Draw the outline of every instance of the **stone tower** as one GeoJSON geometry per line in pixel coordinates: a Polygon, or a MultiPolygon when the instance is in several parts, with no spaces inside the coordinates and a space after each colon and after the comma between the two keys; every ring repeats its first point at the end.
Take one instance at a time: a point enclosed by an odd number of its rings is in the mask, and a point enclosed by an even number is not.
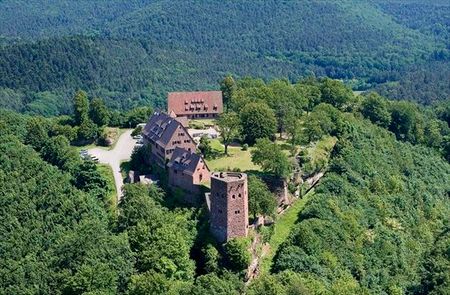
{"type": "Polygon", "coordinates": [[[225,172],[219,172],[211,174],[211,192],[209,197],[210,205],[210,224],[212,233],[220,242],[224,242],[236,237],[243,237],[247,236],[248,230],[248,200],[247,175],[243,173],[225,172]]]}

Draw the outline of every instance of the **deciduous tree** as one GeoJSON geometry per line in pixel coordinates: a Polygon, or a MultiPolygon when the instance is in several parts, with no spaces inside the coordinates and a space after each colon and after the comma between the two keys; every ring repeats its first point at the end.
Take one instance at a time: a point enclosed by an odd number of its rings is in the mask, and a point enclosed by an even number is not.
{"type": "Polygon", "coordinates": [[[236,84],[232,76],[231,75],[227,75],[220,83],[220,88],[222,92],[223,96],[223,101],[226,107],[227,112],[229,111],[230,105],[231,100],[236,89],[236,84]]]}
{"type": "Polygon", "coordinates": [[[89,116],[94,123],[99,127],[103,126],[108,125],[110,118],[110,113],[108,109],[101,98],[96,98],[91,101],[90,106],[89,116]]]}
{"type": "Polygon", "coordinates": [[[230,113],[225,113],[220,116],[217,122],[217,124],[222,142],[224,145],[224,151],[225,155],[228,155],[228,146],[232,143],[234,139],[238,138],[240,134],[241,128],[239,116],[233,112],[228,112],[230,113]]]}
{"type": "Polygon", "coordinates": [[[274,143],[267,139],[258,139],[254,150],[251,151],[252,156],[252,161],[256,164],[260,165],[264,171],[272,173],[277,176],[284,178],[288,177],[292,169],[292,166],[286,154],[282,151],[280,146],[274,143]]]}
{"type": "Polygon", "coordinates": [[[386,100],[377,94],[375,93],[370,93],[364,100],[362,104],[362,114],[374,123],[385,128],[389,126],[391,119],[390,113],[388,109],[388,105],[386,100]]]}
{"type": "Polygon", "coordinates": [[[249,210],[255,219],[259,214],[266,216],[270,216],[274,214],[277,205],[275,197],[270,191],[265,183],[261,179],[254,175],[250,175],[248,179],[248,193],[249,201],[248,199],[249,210]]]}
{"type": "Polygon", "coordinates": [[[257,139],[264,138],[273,138],[275,134],[277,127],[277,122],[273,111],[264,103],[251,103],[245,106],[240,115],[242,127],[242,132],[245,142],[249,144],[254,144],[257,139]]]}
{"type": "Polygon", "coordinates": [[[87,95],[88,94],[84,91],[80,90],[78,91],[77,91],[74,97],[74,118],[75,124],[79,126],[84,121],[88,118],[89,108],[89,103],[87,95]]]}

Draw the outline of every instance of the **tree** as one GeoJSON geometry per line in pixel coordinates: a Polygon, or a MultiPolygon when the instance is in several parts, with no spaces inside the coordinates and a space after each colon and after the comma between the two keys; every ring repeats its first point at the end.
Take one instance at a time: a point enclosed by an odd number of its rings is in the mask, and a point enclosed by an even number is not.
{"type": "Polygon", "coordinates": [[[417,108],[414,104],[404,101],[400,101],[391,104],[391,123],[388,129],[393,132],[399,140],[403,140],[408,141],[414,144],[419,143],[423,141],[424,133],[423,119],[417,108]]]}
{"type": "Polygon", "coordinates": [[[442,143],[442,152],[445,159],[449,162],[450,162],[450,136],[445,136],[442,143]]]}
{"type": "Polygon", "coordinates": [[[253,295],[283,295],[287,294],[285,286],[282,285],[281,280],[277,279],[274,275],[267,274],[260,277],[253,281],[249,286],[246,294],[253,295]]]}
{"type": "Polygon", "coordinates": [[[74,173],[74,183],[77,188],[84,191],[89,193],[94,196],[98,199],[105,202],[107,201],[106,198],[108,194],[108,183],[104,176],[99,172],[96,164],[92,161],[83,161],[76,169],[74,173]]]}
{"type": "Polygon", "coordinates": [[[246,269],[249,265],[251,258],[249,251],[250,246],[250,242],[248,238],[235,238],[225,243],[225,250],[228,260],[230,269],[235,271],[240,272],[246,269]]]}
{"type": "Polygon", "coordinates": [[[83,141],[92,142],[98,137],[99,131],[98,127],[97,126],[93,121],[88,118],[87,118],[81,122],[81,124],[78,129],[78,140],[83,141]]]}
{"type": "Polygon", "coordinates": [[[89,116],[94,123],[99,127],[103,126],[108,125],[110,118],[110,113],[108,109],[101,98],[96,98],[91,101],[90,106],[89,116]]]}
{"type": "Polygon", "coordinates": [[[278,130],[280,133],[280,139],[282,135],[286,130],[287,125],[299,115],[300,115],[307,104],[306,100],[289,81],[285,80],[274,80],[268,85],[271,90],[267,92],[271,95],[269,95],[268,105],[273,109],[278,123],[278,130]]]}
{"type": "Polygon", "coordinates": [[[270,216],[274,214],[277,204],[275,197],[269,190],[267,186],[261,179],[254,175],[250,175],[248,179],[248,194],[249,198],[248,203],[250,213],[253,214],[254,219],[260,214],[266,216],[270,216]]]}
{"type": "Polygon", "coordinates": [[[203,250],[205,258],[205,270],[207,273],[211,273],[216,272],[219,270],[219,266],[220,254],[216,248],[211,244],[208,244],[203,250]]]}
{"type": "Polygon", "coordinates": [[[212,152],[213,152],[210,139],[206,136],[202,136],[199,143],[198,148],[205,158],[209,158],[212,156],[212,152]]]}
{"type": "Polygon", "coordinates": [[[372,92],[365,98],[362,104],[362,112],[363,116],[367,118],[375,124],[385,128],[389,126],[391,119],[390,114],[386,100],[377,94],[372,92]]]}
{"type": "Polygon", "coordinates": [[[244,107],[240,115],[242,128],[242,132],[245,142],[249,144],[254,144],[257,139],[266,138],[273,138],[275,133],[277,129],[277,122],[273,111],[264,103],[250,103],[244,107]]]}
{"type": "Polygon", "coordinates": [[[89,107],[89,103],[87,95],[87,93],[81,90],[80,90],[78,91],[77,91],[74,97],[74,119],[75,123],[77,126],[81,125],[83,121],[85,121],[88,117],[89,107]]]}
{"type": "Polygon", "coordinates": [[[285,178],[288,177],[292,169],[292,167],[286,154],[283,153],[280,146],[274,143],[267,139],[260,139],[256,141],[255,149],[251,151],[252,157],[252,161],[256,164],[260,165],[265,172],[269,172],[279,177],[285,178]]]}
{"type": "Polygon", "coordinates": [[[128,289],[130,295],[155,295],[166,294],[170,295],[187,294],[183,292],[190,289],[190,284],[182,281],[169,279],[162,274],[153,271],[149,271],[144,273],[131,276],[131,281],[128,289]]]}
{"type": "Polygon", "coordinates": [[[68,140],[63,136],[57,136],[48,139],[42,149],[41,154],[43,159],[49,163],[56,166],[62,170],[66,171],[73,172],[80,162],[79,157],[74,148],[71,147],[68,140]]]}
{"type": "Polygon", "coordinates": [[[228,112],[230,113],[225,113],[220,116],[217,122],[218,129],[224,145],[224,151],[225,155],[228,155],[228,147],[231,142],[240,135],[240,131],[241,127],[239,118],[237,114],[233,112],[228,112]]]}
{"type": "Polygon", "coordinates": [[[329,104],[321,103],[313,109],[313,110],[309,115],[302,118],[303,124],[301,131],[303,135],[303,139],[307,141],[307,143],[321,139],[325,135],[337,136],[344,131],[345,124],[340,111],[329,104]]]}
{"type": "Polygon", "coordinates": [[[216,294],[214,295],[234,295],[243,294],[242,291],[243,284],[236,275],[226,273],[220,277],[215,274],[208,274],[197,277],[195,284],[191,290],[190,294],[197,295],[216,294]]]}
{"type": "Polygon", "coordinates": [[[35,150],[39,152],[43,147],[48,139],[48,134],[47,130],[46,130],[43,125],[45,123],[41,120],[37,118],[32,118],[28,121],[26,129],[27,131],[25,138],[25,143],[31,145],[35,150]]]}
{"type": "Polygon", "coordinates": [[[300,80],[295,86],[296,89],[300,96],[305,97],[307,101],[305,105],[304,110],[307,112],[311,112],[316,105],[318,105],[321,101],[321,92],[319,84],[317,80],[315,79],[310,79],[312,78],[308,79],[300,80]]]}
{"type": "Polygon", "coordinates": [[[124,127],[130,128],[134,128],[138,124],[147,122],[148,118],[150,117],[153,112],[153,109],[149,107],[139,107],[131,110],[126,114],[126,122],[124,127]]]}
{"type": "Polygon", "coordinates": [[[229,111],[230,105],[231,100],[236,89],[236,84],[232,76],[231,75],[227,75],[220,83],[220,88],[222,92],[223,96],[223,101],[226,107],[227,112],[229,111]]]}
{"type": "Polygon", "coordinates": [[[130,166],[131,170],[133,170],[138,171],[142,173],[146,173],[150,171],[151,167],[151,165],[149,165],[149,160],[151,156],[151,145],[147,144],[140,147],[135,147],[132,153],[130,162],[130,166]]]}
{"type": "Polygon", "coordinates": [[[305,141],[304,138],[304,133],[302,129],[302,123],[300,119],[296,118],[295,119],[288,121],[286,126],[286,130],[289,137],[289,141],[291,144],[294,151],[295,147],[305,141]]]}
{"type": "Polygon", "coordinates": [[[194,222],[188,219],[188,215],[181,212],[172,212],[158,204],[155,200],[160,198],[160,190],[150,189],[146,186],[139,184],[128,184],[124,186],[124,196],[119,208],[121,213],[118,222],[120,231],[127,231],[129,238],[130,246],[136,257],[136,266],[137,271],[142,272],[153,271],[157,273],[162,274],[169,280],[181,280],[186,281],[193,280],[195,264],[190,258],[190,251],[193,244],[195,233],[195,226],[194,222]]]}
{"type": "Polygon", "coordinates": [[[354,97],[352,90],[344,85],[342,82],[327,78],[321,84],[322,101],[330,104],[339,109],[343,110],[347,107],[349,103],[351,103],[354,97]]]}

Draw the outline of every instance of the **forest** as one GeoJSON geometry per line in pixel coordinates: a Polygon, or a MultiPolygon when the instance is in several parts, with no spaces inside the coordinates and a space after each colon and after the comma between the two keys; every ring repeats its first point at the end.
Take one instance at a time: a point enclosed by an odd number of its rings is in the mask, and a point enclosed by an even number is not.
{"type": "Polygon", "coordinates": [[[57,0],[4,0],[0,2],[0,238],[0,294],[127,295],[162,294],[226,295],[315,294],[445,295],[450,293],[450,6],[446,0],[245,1],[125,0],[79,1],[57,0]],[[216,171],[240,171],[248,174],[249,222],[263,216],[274,222],[255,228],[249,237],[218,243],[209,232],[208,210],[205,204],[187,205],[177,192],[168,188],[165,170],[148,165],[149,146],[134,149],[130,161],[121,164],[124,176],[130,170],[159,175],[158,185],[124,184],[122,202],[117,202],[112,169],[80,156],[83,149],[114,144],[110,132],[134,128],[133,135],[141,133],[138,124],[146,121],[154,111],[166,108],[167,91],[222,90],[226,112],[213,122],[221,135],[216,139],[201,138],[197,150],[216,171]],[[277,204],[270,180],[286,181],[287,189],[295,201],[285,216],[277,213],[277,204]],[[266,247],[272,251],[251,281],[247,275],[252,258],[266,247]],[[292,181],[296,173],[305,179],[318,174],[324,175],[316,186],[292,181]],[[245,157],[241,168],[229,169],[235,154],[245,157]]]}
{"type": "MultiPolygon", "coordinates": [[[[241,140],[254,148],[252,160],[261,164],[264,172],[281,176],[290,174],[291,164],[273,141],[281,131],[290,134],[288,143],[303,145],[331,135],[338,139],[332,151],[326,174],[297,218],[292,231],[275,254],[271,269],[245,286],[243,273],[249,262],[247,240],[233,240],[223,245],[216,243],[209,233],[205,208],[181,205],[170,191],[154,186],[127,184],[124,188],[124,198],[117,208],[111,207],[105,178],[94,163],[81,161],[72,144],[96,140],[104,126],[134,126],[149,115],[150,110],[140,108],[124,113],[111,110],[100,100],[80,91],[72,99],[74,112],[70,116],[52,117],[30,116],[6,110],[0,110],[0,179],[3,222],[0,227],[2,233],[0,267],[2,274],[0,293],[5,294],[400,294],[446,294],[450,286],[448,253],[450,204],[448,200],[450,168],[449,124],[450,107],[446,101],[432,107],[405,101],[391,101],[374,93],[358,97],[343,83],[330,79],[306,79],[294,84],[282,79],[267,83],[260,79],[248,78],[235,80],[228,75],[220,84],[230,111],[224,117],[234,117],[244,128],[239,131],[241,140]]],[[[268,190],[258,177],[251,175],[250,180],[250,207],[252,214],[271,213],[274,205],[266,202],[268,190]]],[[[307,174],[304,158],[298,164],[307,174]]],[[[260,230],[271,236],[270,228],[260,230]]],[[[137,151],[131,161],[140,159],[137,151]]]]}
{"type": "Polygon", "coordinates": [[[190,1],[69,1],[35,0],[24,2],[4,0],[0,5],[0,106],[30,114],[49,115],[70,114],[70,97],[76,90],[83,89],[92,95],[103,97],[108,106],[118,109],[129,109],[141,105],[163,106],[166,93],[173,90],[217,89],[217,81],[227,73],[234,73],[237,77],[254,76],[268,80],[284,76],[293,83],[306,76],[327,77],[343,80],[355,90],[373,89],[390,98],[419,101],[428,104],[448,98],[449,22],[450,5],[444,1],[430,1],[425,4],[414,1],[300,1],[228,2],[209,0],[193,6],[190,1]]]}

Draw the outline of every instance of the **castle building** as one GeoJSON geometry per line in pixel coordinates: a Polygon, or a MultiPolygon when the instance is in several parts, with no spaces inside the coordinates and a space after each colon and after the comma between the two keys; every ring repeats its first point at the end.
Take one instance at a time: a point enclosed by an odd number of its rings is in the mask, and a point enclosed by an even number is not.
{"type": "Polygon", "coordinates": [[[193,139],[189,134],[186,128],[175,118],[161,112],[155,112],[149,119],[149,120],[142,132],[145,144],[149,144],[151,148],[152,157],[155,162],[162,167],[165,167],[166,162],[170,160],[176,147],[182,148],[190,152],[195,152],[196,148],[196,144],[193,139]]]}
{"type": "Polygon", "coordinates": [[[243,173],[227,172],[216,172],[211,175],[211,191],[207,198],[207,204],[210,211],[210,230],[219,242],[225,242],[233,238],[247,236],[248,232],[248,198],[247,175],[243,173]]]}
{"type": "Polygon", "coordinates": [[[203,158],[198,154],[186,150],[182,148],[176,147],[170,160],[167,165],[168,169],[168,182],[170,187],[175,188],[179,188],[183,190],[185,201],[192,204],[196,204],[199,203],[199,199],[201,192],[201,184],[204,182],[209,182],[210,178],[210,172],[208,167],[203,158]]]}
{"type": "Polygon", "coordinates": [[[174,114],[178,117],[186,117],[189,119],[215,118],[223,112],[223,99],[221,91],[203,91],[199,92],[172,92],[168,94],[168,114],[174,114]]]}

